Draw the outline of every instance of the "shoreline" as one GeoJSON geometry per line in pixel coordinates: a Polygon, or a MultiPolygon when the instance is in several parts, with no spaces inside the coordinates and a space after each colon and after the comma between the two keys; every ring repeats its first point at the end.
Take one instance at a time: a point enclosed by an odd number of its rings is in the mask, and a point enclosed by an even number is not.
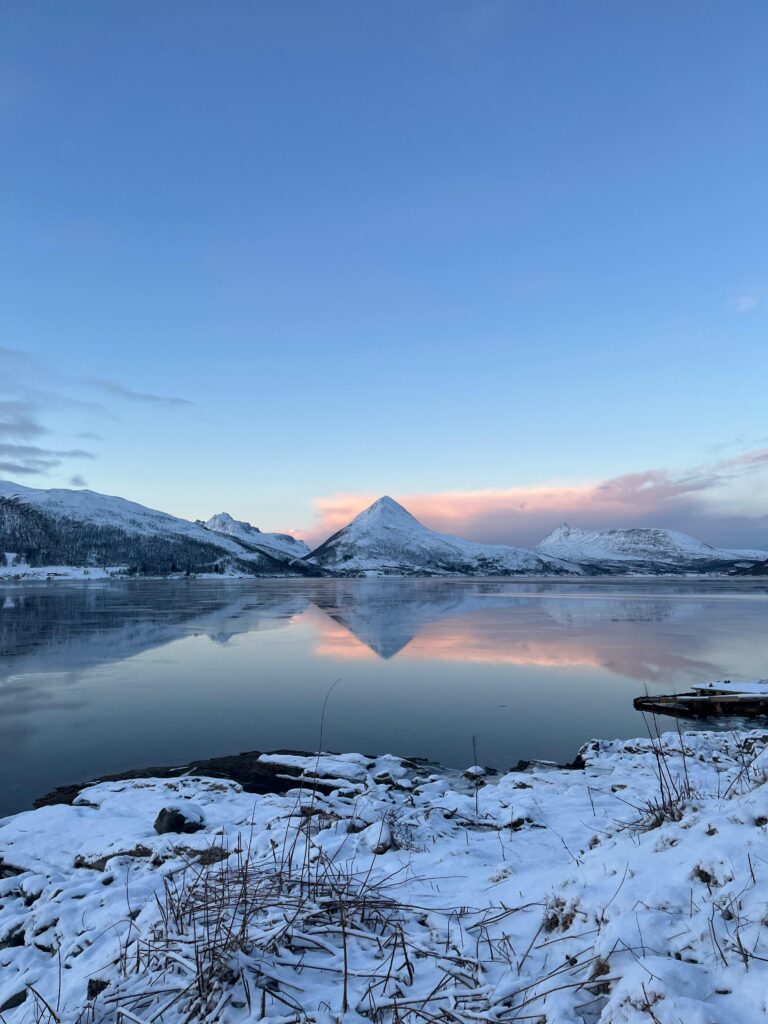
{"type": "MultiPolygon", "coordinates": [[[[319,759],[344,757],[344,753],[332,751],[317,752],[289,749],[277,749],[268,751],[252,751],[192,760],[180,765],[154,766],[101,775],[88,781],[61,785],[34,799],[30,809],[59,805],[72,805],[87,788],[106,783],[134,782],[149,779],[178,779],[189,776],[232,782],[240,786],[243,792],[260,795],[287,793],[301,783],[299,762],[309,764],[319,759]]],[[[449,767],[419,756],[404,757],[399,755],[359,755],[373,762],[381,758],[395,759],[409,773],[417,774],[429,771],[450,779],[462,775],[462,769],[449,767]]],[[[505,771],[483,765],[484,777],[491,778],[514,772],[525,772],[535,765],[547,770],[568,771],[582,770],[585,763],[578,752],[573,761],[564,764],[543,760],[520,760],[516,766],[505,771]]],[[[310,783],[321,792],[331,792],[334,782],[316,774],[310,783]]]]}
{"type": "Polygon", "coordinates": [[[364,576],[357,575],[317,576],[267,576],[210,574],[139,576],[118,575],[99,572],[94,575],[81,575],[73,576],[57,575],[52,578],[42,575],[0,575],[0,585],[13,584],[85,584],[162,582],[173,583],[207,583],[230,584],[248,582],[263,584],[323,585],[354,582],[364,583],[378,583],[386,581],[423,583],[432,582],[471,583],[475,582],[594,586],[602,586],[614,583],[622,585],[694,584],[701,583],[725,584],[737,587],[768,587],[768,575],[733,575],[685,573],[651,574],[551,575],[469,575],[465,574],[405,575],[387,574],[364,576]]]}
{"type": "Polygon", "coordinates": [[[655,739],[591,740],[581,748],[582,770],[565,771],[540,764],[493,777],[477,766],[449,774],[433,765],[390,756],[261,754],[257,761],[286,787],[285,792],[249,793],[232,780],[192,775],[102,782],[82,790],[72,803],[47,805],[0,820],[0,1009],[7,1024],[23,1024],[46,1002],[65,1020],[84,1012],[111,1022],[123,1009],[131,1020],[221,1019],[233,1024],[261,1019],[405,1019],[412,1004],[433,1017],[465,1010],[482,1019],[613,1024],[751,1022],[766,1013],[768,869],[764,855],[768,832],[768,729],[729,733],[669,732],[655,739]]]}

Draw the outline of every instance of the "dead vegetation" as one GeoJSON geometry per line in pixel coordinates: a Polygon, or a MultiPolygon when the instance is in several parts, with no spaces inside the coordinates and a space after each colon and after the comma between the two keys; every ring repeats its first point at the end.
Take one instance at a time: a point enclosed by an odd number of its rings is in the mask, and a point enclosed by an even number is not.
{"type": "MultiPolygon", "coordinates": [[[[522,1021],[557,1024],[557,1001],[567,997],[578,1020],[596,1022],[628,967],[644,966],[654,958],[750,969],[764,964],[764,903],[755,911],[761,869],[747,853],[745,870],[724,869],[709,837],[706,859],[689,859],[682,880],[691,897],[674,903],[662,891],[637,893],[637,865],[619,862],[612,851],[616,835],[629,851],[673,848],[687,835],[699,807],[716,798],[735,807],[765,780],[755,761],[761,750],[739,738],[726,775],[695,773],[691,757],[704,764],[708,752],[693,752],[679,736],[651,736],[651,765],[644,792],[657,788],[645,803],[627,801],[628,785],[604,785],[612,800],[633,809],[633,816],[573,850],[548,826],[567,852],[570,866],[559,888],[538,889],[535,899],[520,885],[519,900],[461,907],[455,896],[441,905],[440,878],[417,874],[430,834],[452,833],[455,851],[495,830],[504,867],[489,875],[492,885],[514,877],[524,831],[545,826],[502,802],[492,816],[472,796],[455,810],[440,805],[419,810],[410,798],[383,798],[374,816],[364,794],[327,798],[315,789],[304,790],[265,823],[256,843],[252,833],[218,833],[208,847],[174,845],[173,854],[150,862],[164,874],[153,905],[144,911],[130,904],[118,961],[88,981],[87,999],[75,1016],[64,1016],[48,989],[26,988],[24,1010],[33,1024],[231,1024],[268,1019],[283,1024],[332,1024],[364,1019],[374,1024],[500,1024],[522,1021]],[[600,879],[612,857],[610,891],[599,901],[583,883],[600,859],[600,879]],[[644,915],[675,921],[663,943],[646,928],[644,915]],[[616,927],[620,904],[630,901],[629,926],[616,927]],[[657,828],[664,831],[648,840],[642,834],[657,828]]],[[[80,863],[80,868],[130,872],[146,854],[138,848],[80,863]]],[[[627,1004],[652,1020],[659,1018],[657,990],[636,989],[627,1004]]],[[[699,836],[719,835],[702,815],[699,836]]],[[[752,810],[747,818],[751,835],[759,815],[752,810]]],[[[461,872],[468,862],[452,861],[461,872]]]]}
{"type": "MultiPolygon", "coordinates": [[[[504,920],[538,905],[437,908],[412,902],[415,889],[431,887],[430,879],[415,879],[405,867],[373,880],[374,853],[365,869],[353,869],[341,850],[332,858],[313,840],[319,828],[328,825],[315,801],[298,809],[271,861],[253,859],[250,840],[243,836],[226,860],[190,859],[183,871],[165,879],[154,926],[144,935],[137,926],[123,945],[118,980],[103,989],[96,986],[83,1020],[136,1024],[274,1018],[285,1024],[301,1024],[358,1015],[376,1024],[413,1024],[435,1021],[457,1024],[545,1019],[540,1010],[549,992],[570,988],[584,991],[587,1003],[606,991],[612,980],[607,962],[581,952],[533,979],[528,973],[536,950],[549,944],[548,932],[564,933],[572,926],[578,910],[556,897],[540,906],[545,918],[528,950],[516,952],[503,929],[504,920]],[[408,901],[398,897],[407,883],[408,901]]],[[[59,1024],[54,1014],[37,1024],[59,1024]]]]}

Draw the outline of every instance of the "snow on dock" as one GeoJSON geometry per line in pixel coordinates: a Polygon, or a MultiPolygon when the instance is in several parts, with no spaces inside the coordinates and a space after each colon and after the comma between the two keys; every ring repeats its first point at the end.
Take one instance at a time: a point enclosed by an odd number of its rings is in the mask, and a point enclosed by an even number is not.
{"type": "Polygon", "coordinates": [[[762,679],[757,681],[736,683],[729,680],[694,684],[691,692],[667,695],[644,695],[634,699],[634,708],[652,714],[664,714],[679,717],[704,717],[734,714],[750,717],[768,717],[768,680],[762,679]]]}
{"type": "Polygon", "coordinates": [[[768,679],[762,679],[757,681],[736,683],[729,680],[696,684],[692,685],[693,690],[704,694],[708,693],[727,694],[754,694],[768,697],[768,679]]]}

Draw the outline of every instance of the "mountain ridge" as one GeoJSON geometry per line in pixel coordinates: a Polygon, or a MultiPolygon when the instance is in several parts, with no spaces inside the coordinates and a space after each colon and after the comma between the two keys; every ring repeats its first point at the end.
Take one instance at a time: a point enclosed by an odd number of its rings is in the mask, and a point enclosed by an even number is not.
{"type": "Polygon", "coordinates": [[[436,532],[424,526],[405,508],[386,494],[361,512],[348,524],[311,552],[309,561],[337,572],[365,575],[489,575],[562,573],[571,570],[578,573],[578,567],[564,567],[556,560],[542,558],[527,549],[504,545],[488,545],[436,532]]]}
{"type": "Polygon", "coordinates": [[[200,521],[207,530],[223,535],[232,537],[246,544],[273,549],[283,554],[306,559],[310,552],[310,548],[305,542],[285,533],[270,533],[262,531],[248,522],[235,520],[229,513],[224,512],[216,514],[204,522],[200,521]]]}
{"type": "Polygon", "coordinates": [[[320,568],[267,545],[246,544],[236,538],[208,530],[200,523],[185,520],[122,498],[88,490],[38,489],[0,480],[0,574],[5,564],[6,576],[14,566],[7,566],[8,554],[31,571],[49,566],[91,566],[138,575],[158,575],[178,573],[214,573],[218,575],[301,576],[324,575],[320,568]]]}
{"type": "Polygon", "coordinates": [[[613,561],[635,561],[640,560],[676,564],[695,562],[733,561],[768,558],[768,552],[717,548],[679,531],[662,528],[640,528],[593,530],[576,527],[563,523],[544,538],[537,546],[536,550],[570,560],[576,560],[582,563],[613,561]]]}
{"type": "Polygon", "coordinates": [[[89,567],[97,567],[102,574],[164,575],[181,573],[268,576],[581,576],[719,574],[747,576],[766,574],[768,552],[714,547],[678,531],[655,528],[592,530],[561,524],[532,550],[510,545],[481,543],[430,530],[390,495],[383,495],[312,551],[304,541],[287,534],[265,532],[224,512],[194,523],[119,497],[84,489],[39,489],[0,480],[0,577],[44,574],[46,566],[81,567],[87,577],[89,567]],[[8,552],[16,565],[6,565],[8,552]]]}

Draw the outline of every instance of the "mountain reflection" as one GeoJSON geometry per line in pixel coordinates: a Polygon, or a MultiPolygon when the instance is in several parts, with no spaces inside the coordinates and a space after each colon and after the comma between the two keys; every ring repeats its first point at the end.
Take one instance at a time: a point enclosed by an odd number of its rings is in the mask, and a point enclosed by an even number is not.
{"type": "Polygon", "coordinates": [[[309,600],[300,594],[271,594],[258,591],[238,592],[236,598],[224,587],[196,586],[196,581],[169,586],[166,581],[144,581],[135,583],[72,585],[61,583],[26,589],[17,588],[0,591],[0,678],[23,667],[24,671],[46,670],[71,671],[104,661],[118,661],[190,635],[204,635],[214,642],[225,643],[238,634],[282,626],[306,609],[309,600]]]}
{"type": "Polygon", "coordinates": [[[184,764],[191,758],[258,749],[316,749],[321,720],[328,749],[382,751],[427,757],[446,765],[464,767],[473,756],[470,739],[478,736],[484,763],[503,769],[522,758],[541,757],[565,761],[591,736],[638,736],[646,730],[630,699],[647,685],[650,693],[685,688],[697,678],[753,679],[767,673],[766,585],[667,582],[547,584],[500,580],[322,580],[132,581],[4,585],[0,594],[0,815],[21,809],[55,785],[147,765],[184,764]],[[325,718],[322,709],[337,679],[325,718]]]}
{"type": "Polygon", "coordinates": [[[729,611],[727,599],[712,608],[717,597],[690,593],[679,587],[638,593],[614,587],[607,592],[594,588],[585,592],[544,584],[501,584],[495,581],[417,580],[320,580],[299,582],[229,583],[146,581],[81,585],[56,585],[0,590],[0,680],[20,671],[74,671],[105,661],[118,661],[186,637],[202,635],[221,645],[247,633],[278,629],[300,621],[315,632],[314,655],[343,661],[372,659],[505,664],[519,666],[569,666],[608,670],[636,680],[658,680],[672,674],[713,675],[722,668],[712,657],[706,640],[715,620],[722,627],[729,611]]]}
{"type": "Polygon", "coordinates": [[[697,654],[701,639],[697,630],[669,629],[704,614],[705,604],[697,599],[689,600],[618,596],[606,599],[568,593],[547,596],[545,589],[526,596],[500,592],[497,585],[455,587],[445,583],[421,588],[388,582],[384,588],[362,592],[354,602],[343,600],[332,605],[316,597],[315,604],[327,613],[315,649],[318,655],[344,660],[369,659],[372,651],[384,659],[396,656],[413,660],[541,666],[564,666],[606,669],[637,680],[655,680],[673,673],[711,674],[718,666],[697,654]]]}

